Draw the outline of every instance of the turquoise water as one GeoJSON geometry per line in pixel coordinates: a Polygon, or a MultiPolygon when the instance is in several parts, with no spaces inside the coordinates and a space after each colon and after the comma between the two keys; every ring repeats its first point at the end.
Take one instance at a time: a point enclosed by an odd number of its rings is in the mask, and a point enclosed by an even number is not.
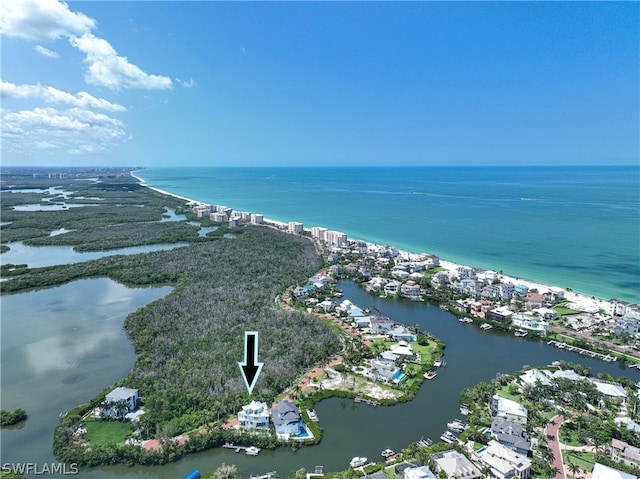
{"type": "Polygon", "coordinates": [[[303,222],[306,228],[321,226],[345,232],[352,238],[393,245],[409,251],[433,253],[446,260],[497,271],[607,299],[615,297],[632,302],[640,303],[640,168],[636,166],[613,167],[474,167],[242,168],[155,168],[136,172],[148,185],[178,195],[209,203],[226,205],[235,209],[260,213],[275,220],[303,222]]]}

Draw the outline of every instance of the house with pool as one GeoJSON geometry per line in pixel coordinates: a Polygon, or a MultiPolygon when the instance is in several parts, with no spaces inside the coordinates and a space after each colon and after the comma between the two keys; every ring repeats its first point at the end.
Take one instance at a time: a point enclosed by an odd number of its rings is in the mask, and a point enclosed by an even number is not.
{"type": "Polygon", "coordinates": [[[276,436],[279,440],[288,441],[292,439],[297,440],[309,439],[313,437],[312,433],[309,431],[303,421],[297,408],[293,402],[286,400],[282,400],[275,405],[271,411],[272,420],[276,432],[276,436]]]}

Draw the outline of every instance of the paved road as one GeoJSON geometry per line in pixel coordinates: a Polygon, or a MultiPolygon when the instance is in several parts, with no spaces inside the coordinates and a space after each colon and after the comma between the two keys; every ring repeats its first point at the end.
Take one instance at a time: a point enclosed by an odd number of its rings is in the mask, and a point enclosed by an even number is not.
{"type": "Polygon", "coordinates": [[[564,418],[562,415],[558,415],[553,417],[545,429],[545,433],[548,440],[548,445],[554,457],[552,464],[556,471],[554,479],[566,479],[558,435],[559,426],[564,422],[564,418]]]}

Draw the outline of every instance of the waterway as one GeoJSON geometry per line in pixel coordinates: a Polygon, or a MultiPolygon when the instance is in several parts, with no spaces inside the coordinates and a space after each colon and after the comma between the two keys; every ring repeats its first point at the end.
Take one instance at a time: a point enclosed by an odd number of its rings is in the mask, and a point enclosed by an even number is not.
{"type": "MultiPolygon", "coordinates": [[[[542,365],[562,359],[591,366],[593,373],[606,372],[616,377],[624,375],[637,382],[640,378],[639,371],[622,368],[616,363],[607,363],[498,331],[483,331],[472,325],[460,323],[449,313],[429,304],[378,298],[368,294],[347,280],[338,284],[347,299],[364,308],[376,307],[385,315],[409,325],[418,323],[422,330],[431,332],[446,343],[446,367],[439,369],[436,379],[424,382],[414,401],[391,407],[371,407],[336,398],[323,401],[315,407],[325,433],[321,445],[293,451],[283,448],[276,451],[262,451],[256,458],[221,449],[194,454],[176,463],[160,467],[105,467],[81,472],[79,476],[94,479],[113,478],[160,479],[181,478],[194,469],[211,471],[223,463],[237,465],[239,473],[245,477],[274,470],[283,478],[299,468],[313,469],[317,465],[323,465],[326,471],[345,469],[352,456],[366,456],[376,461],[384,448],[399,449],[424,436],[436,440],[452,418],[459,417],[458,398],[460,389],[494,378],[497,372],[511,373],[526,365],[542,365]]],[[[31,415],[23,430],[2,432],[2,461],[30,461],[51,462],[51,434],[59,414],[92,397],[124,376],[134,364],[133,352],[120,327],[126,313],[166,292],[166,290],[130,290],[107,280],[87,280],[54,289],[3,297],[2,362],[2,399],[7,408],[24,407],[31,415]],[[121,305],[118,315],[95,310],[112,304],[121,305]],[[110,324],[112,329],[102,330],[97,327],[100,322],[110,324]]]]}
{"type": "Polygon", "coordinates": [[[0,438],[1,462],[29,462],[41,465],[55,462],[52,453],[52,435],[60,414],[90,399],[128,374],[136,360],[134,350],[122,327],[124,320],[129,313],[169,293],[173,288],[129,288],[106,278],[77,281],[63,286],[20,294],[2,296],[1,363],[0,396],[3,409],[12,410],[19,407],[27,411],[29,418],[21,429],[1,429],[0,438]]]}

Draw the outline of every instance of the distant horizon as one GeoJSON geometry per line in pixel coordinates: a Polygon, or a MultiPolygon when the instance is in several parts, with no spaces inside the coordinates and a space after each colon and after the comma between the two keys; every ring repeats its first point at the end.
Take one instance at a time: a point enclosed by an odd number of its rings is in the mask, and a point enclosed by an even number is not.
{"type": "Polygon", "coordinates": [[[619,164],[500,164],[490,164],[486,165],[476,164],[464,165],[460,164],[448,165],[435,164],[431,165],[370,165],[366,164],[356,165],[256,165],[250,166],[239,165],[235,166],[225,165],[218,166],[212,165],[135,165],[78,165],[0,165],[0,170],[7,168],[17,169],[21,168],[28,169],[49,169],[54,168],[77,169],[131,169],[135,170],[156,168],[167,169],[215,168],[220,169],[259,169],[292,168],[307,169],[329,168],[333,169],[370,168],[386,169],[391,168],[456,168],[498,168],[622,168],[631,167],[640,168],[640,164],[621,163],[619,164]]]}

